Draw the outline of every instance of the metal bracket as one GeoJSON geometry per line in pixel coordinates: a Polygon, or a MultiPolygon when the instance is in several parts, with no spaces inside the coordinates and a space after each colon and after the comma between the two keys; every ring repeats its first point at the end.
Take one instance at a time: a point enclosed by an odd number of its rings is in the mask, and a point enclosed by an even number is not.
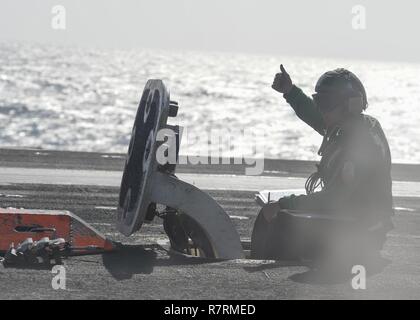
{"type": "Polygon", "coordinates": [[[162,204],[174,209],[178,212],[188,216],[196,222],[211,245],[214,256],[221,259],[232,259],[243,258],[244,256],[239,236],[230,218],[219,204],[206,193],[192,185],[177,179],[174,175],[176,164],[171,164],[167,166],[157,162],[156,152],[158,148],[157,135],[161,129],[175,129],[176,154],[178,154],[180,140],[179,129],[167,124],[168,117],[177,115],[178,109],[178,103],[170,100],[169,92],[161,80],[149,80],[144,89],[138,109],[134,125],[121,185],[117,219],[117,227],[121,233],[128,236],[140,229],[146,217],[150,217],[150,211],[154,204],[162,204]]]}
{"type": "Polygon", "coordinates": [[[205,192],[190,184],[178,179],[174,176],[159,172],[155,172],[152,179],[153,181],[151,188],[151,201],[165,205],[191,217],[206,232],[206,236],[209,240],[212,246],[215,258],[224,259],[236,259],[245,258],[239,236],[230,218],[219,204],[205,192]]]}

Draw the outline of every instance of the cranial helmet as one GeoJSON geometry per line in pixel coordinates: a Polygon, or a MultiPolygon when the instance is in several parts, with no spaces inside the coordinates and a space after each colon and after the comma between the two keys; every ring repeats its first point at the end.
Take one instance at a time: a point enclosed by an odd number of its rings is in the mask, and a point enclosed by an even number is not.
{"type": "Polygon", "coordinates": [[[340,68],[324,73],[318,80],[315,87],[315,94],[313,95],[314,101],[321,111],[329,111],[334,109],[337,107],[344,107],[351,113],[360,113],[368,107],[366,91],[362,83],[356,75],[346,69],[340,68]]]}

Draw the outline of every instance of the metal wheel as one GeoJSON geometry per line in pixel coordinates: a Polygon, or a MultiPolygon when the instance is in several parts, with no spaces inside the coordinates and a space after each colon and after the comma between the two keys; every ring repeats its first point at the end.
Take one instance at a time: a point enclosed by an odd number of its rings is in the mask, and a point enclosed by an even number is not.
{"type": "Polygon", "coordinates": [[[185,254],[198,257],[214,259],[215,257],[215,253],[212,247],[211,243],[204,230],[197,222],[187,215],[173,211],[165,214],[163,224],[165,230],[170,240],[172,249],[185,254]]]}

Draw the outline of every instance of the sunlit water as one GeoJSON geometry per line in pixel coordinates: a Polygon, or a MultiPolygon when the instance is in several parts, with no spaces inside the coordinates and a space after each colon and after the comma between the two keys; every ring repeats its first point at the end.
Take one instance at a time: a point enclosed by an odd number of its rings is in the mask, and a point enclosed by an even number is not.
{"type": "MultiPolygon", "coordinates": [[[[48,149],[110,152],[126,152],[139,97],[148,78],[162,78],[171,90],[171,98],[179,102],[180,108],[176,123],[187,127],[189,133],[209,132],[217,128],[250,129],[259,134],[259,144],[265,144],[265,157],[289,159],[317,159],[316,153],[322,138],[298,119],[280,95],[271,89],[272,77],[278,70],[280,62],[284,64],[296,83],[307,93],[311,94],[316,80],[324,71],[338,67],[349,68],[361,78],[367,89],[370,104],[367,113],[379,119],[389,139],[394,162],[420,163],[420,65],[407,63],[358,61],[279,56],[149,50],[135,50],[127,51],[86,49],[37,45],[2,43],[0,49],[0,147],[32,147],[48,149]]],[[[206,149],[205,142],[182,146],[181,154],[197,154],[206,149]]],[[[248,145],[242,145],[233,151],[240,154],[248,145]]],[[[226,155],[233,153],[223,146],[226,155]]]]}

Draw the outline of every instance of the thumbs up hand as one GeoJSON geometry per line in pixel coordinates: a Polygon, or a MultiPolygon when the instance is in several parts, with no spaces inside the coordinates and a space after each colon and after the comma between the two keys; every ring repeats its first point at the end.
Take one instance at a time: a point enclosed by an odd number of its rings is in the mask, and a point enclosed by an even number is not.
{"type": "Polygon", "coordinates": [[[272,85],[272,88],[277,91],[281,93],[289,93],[292,88],[293,84],[291,79],[289,75],[281,63],[280,67],[280,71],[282,72],[276,74],[272,85]]]}

